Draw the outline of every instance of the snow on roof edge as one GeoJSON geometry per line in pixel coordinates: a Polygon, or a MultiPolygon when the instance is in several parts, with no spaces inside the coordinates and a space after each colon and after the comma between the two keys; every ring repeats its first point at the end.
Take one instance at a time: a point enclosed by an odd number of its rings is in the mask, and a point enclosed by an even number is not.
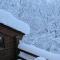
{"type": "Polygon", "coordinates": [[[18,48],[19,48],[25,51],[29,52],[38,56],[44,57],[45,58],[49,60],[60,60],[60,54],[56,54],[51,52],[49,52],[43,49],[38,48],[33,45],[30,45],[23,42],[20,42],[19,46],[18,44],[18,48]]]}
{"type": "Polygon", "coordinates": [[[29,25],[20,20],[19,20],[16,18],[10,13],[2,9],[0,9],[0,23],[2,23],[10,27],[22,32],[25,34],[29,34],[30,33],[30,29],[29,25]]]}

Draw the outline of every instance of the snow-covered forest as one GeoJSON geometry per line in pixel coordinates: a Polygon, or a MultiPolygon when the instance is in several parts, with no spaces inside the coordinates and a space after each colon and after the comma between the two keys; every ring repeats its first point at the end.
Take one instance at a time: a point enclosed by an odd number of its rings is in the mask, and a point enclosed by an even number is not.
{"type": "Polygon", "coordinates": [[[28,44],[34,45],[35,46],[46,50],[49,51],[56,53],[60,53],[60,0],[0,0],[0,9],[4,9],[10,12],[17,18],[21,20],[22,20],[30,25],[31,29],[31,33],[28,35],[27,35],[23,38],[23,42],[27,43],[28,44]]]}

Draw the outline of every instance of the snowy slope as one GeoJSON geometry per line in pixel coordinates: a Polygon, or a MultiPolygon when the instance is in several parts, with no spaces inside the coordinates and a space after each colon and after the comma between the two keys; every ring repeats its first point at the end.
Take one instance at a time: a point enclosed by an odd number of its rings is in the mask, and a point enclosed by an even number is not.
{"type": "Polygon", "coordinates": [[[2,9],[0,9],[0,23],[2,23],[13,28],[26,34],[29,34],[30,33],[30,29],[29,25],[25,23],[20,20],[16,19],[12,14],[2,9]]]}

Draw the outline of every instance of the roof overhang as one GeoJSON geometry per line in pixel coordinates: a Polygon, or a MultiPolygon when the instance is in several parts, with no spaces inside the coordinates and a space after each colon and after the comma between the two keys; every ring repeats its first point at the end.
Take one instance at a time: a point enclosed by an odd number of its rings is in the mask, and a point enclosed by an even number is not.
{"type": "Polygon", "coordinates": [[[17,30],[18,31],[23,32],[25,34],[29,34],[30,33],[30,29],[29,25],[20,20],[19,20],[16,18],[10,13],[4,10],[0,9],[0,23],[1,23],[12,28],[17,30]]]}

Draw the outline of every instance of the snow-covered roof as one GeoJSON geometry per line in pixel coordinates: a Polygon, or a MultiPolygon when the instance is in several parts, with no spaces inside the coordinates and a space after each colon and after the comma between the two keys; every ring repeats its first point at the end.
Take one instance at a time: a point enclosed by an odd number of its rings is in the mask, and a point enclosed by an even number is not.
{"type": "Polygon", "coordinates": [[[25,51],[29,52],[38,56],[40,56],[45,58],[49,60],[60,60],[60,54],[58,54],[46,51],[46,50],[38,48],[33,45],[30,45],[23,42],[19,42],[21,43],[18,45],[18,49],[19,48],[25,51]]]}
{"type": "Polygon", "coordinates": [[[29,34],[30,33],[30,29],[29,25],[20,20],[19,20],[16,18],[10,13],[2,9],[0,9],[0,23],[2,23],[10,27],[22,32],[25,34],[29,34]]]}

